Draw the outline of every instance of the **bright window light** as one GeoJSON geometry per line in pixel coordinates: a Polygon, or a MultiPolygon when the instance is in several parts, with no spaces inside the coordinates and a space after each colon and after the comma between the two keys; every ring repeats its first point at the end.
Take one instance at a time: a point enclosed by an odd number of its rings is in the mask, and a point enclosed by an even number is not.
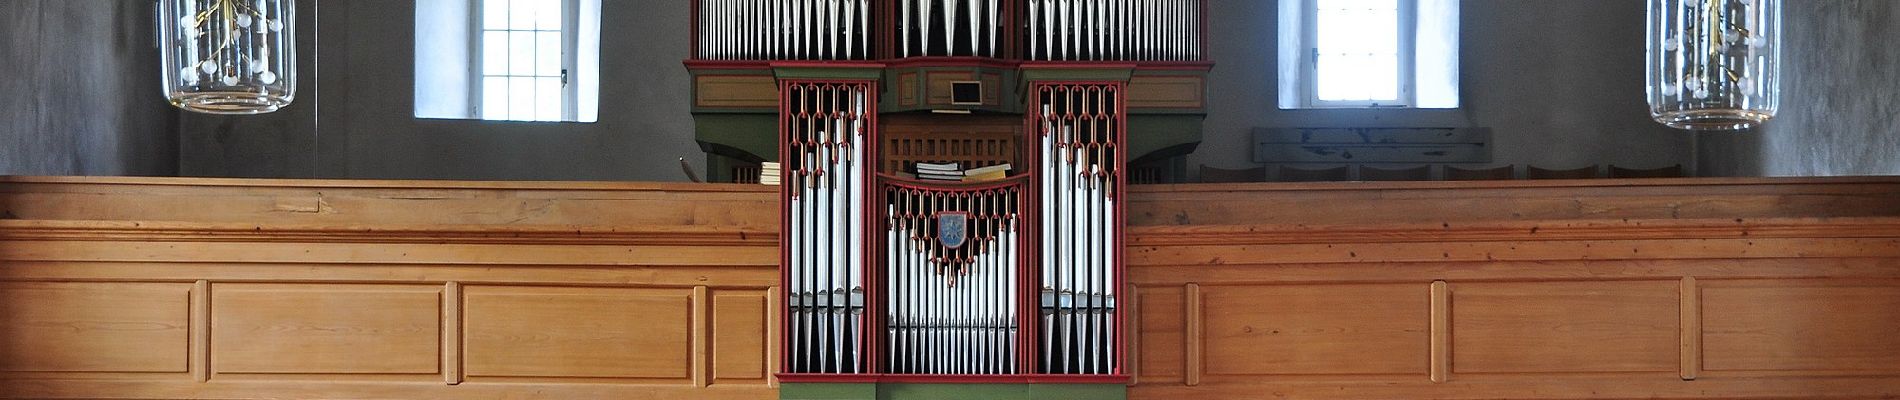
{"type": "Polygon", "coordinates": [[[597,119],[598,73],[598,34],[599,0],[417,0],[417,117],[523,121],[593,122],[597,119]]]}
{"type": "Polygon", "coordinates": [[[1315,39],[1314,54],[1316,98],[1321,101],[1382,101],[1395,104],[1400,98],[1400,42],[1403,38],[1399,33],[1399,0],[1321,0],[1315,2],[1315,39]]]}
{"type": "Polygon", "coordinates": [[[571,119],[574,91],[568,81],[574,54],[567,50],[567,13],[562,0],[483,0],[483,13],[481,35],[481,118],[491,120],[551,121],[571,119]]]}
{"type": "Polygon", "coordinates": [[[1457,0],[1280,0],[1280,107],[1286,109],[1313,108],[1457,108],[1457,0]]]}

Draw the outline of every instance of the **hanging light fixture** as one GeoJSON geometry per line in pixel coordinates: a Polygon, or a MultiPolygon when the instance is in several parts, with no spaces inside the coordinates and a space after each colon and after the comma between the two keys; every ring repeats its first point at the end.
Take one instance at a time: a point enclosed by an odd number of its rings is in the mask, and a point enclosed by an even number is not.
{"type": "Polygon", "coordinates": [[[1781,0],[1648,0],[1647,91],[1652,116],[1656,121],[1675,128],[1701,130],[1735,130],[1751,128],[1772,118],[1778,109],[1780,80],[1781,0]]]}
{"type": "Polygon", "coordinates": [[[296,85],[296,72],[294,0],[161,0],[158,20],[165,94],[172,104],[185,110],[215,114],[255,114],[273,112],[293,102],[296,85]]]}

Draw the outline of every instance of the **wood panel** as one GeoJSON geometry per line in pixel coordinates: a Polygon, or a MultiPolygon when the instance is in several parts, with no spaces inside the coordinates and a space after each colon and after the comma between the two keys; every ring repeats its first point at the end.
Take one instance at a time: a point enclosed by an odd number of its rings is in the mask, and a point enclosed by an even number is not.
{"type": "MultiPolygon", "coordinates": [[[[1806,179],[1666,179],[1547,182],[1430,182],[1141,186],[1129,192],[1129,277],[1133,290],[1130,398],[1870,398],[1900,396],[1900,372],[1890,368],[1896,322],[1873,310],[1892,309],[1900,276],[1900,178],[1810,178],[1806,179]]],[[[0,296],[19,296],[17,287],[78,287],[77,294],[0,300],[0,318],[97,313],[98,320],[169,321],[180,331],[118,331],[42,346],[31,328],[0,327],[0,346],[22,358],[0,357],[0,398],[776,398],[769,367],[777,355],[769,327],[778,240],[773,188],[737,185],[0,177],[0,296]],[[318,329],[248,345],[252,349],[280,349],[295,343],[326,344],[275,365],[258,354],[234,359],[243,370],[290,370],[270,373],[227,372],[223,340],[248,336],[224,316],[235,311],[261,326],[330,326],[397,336],[367,347],[389,349],[352,364],[323,364],[329,355],[368,352],[324,343],[318,329]],[[102,356],[74,345],[179,342],[102,356]],[[301,295],[321,310],[362,303],[328,321],[288,304],[301,295]],[[376,324],[423,320],[435,330],[376,324]]]]}
{"type": "Polygon", "coordinates": [[[1599,281],[1595,282],[1546,282],[1456,283],[1451,285],[1453,370],[1454,374],[1480,373],[1627,372],[1676,372],[1679,368],[1679,331],[1677,281],[1599,281]]]}
{"type": "Polygon", "coordinates": [[[899,75],[896,88],[900,105],[907,106],[919,106],[918,86],[919,88],[918,73],[914,72],[907,72],[899,75]]]}
{"type": "Polygon", "coordinates": [[[1900,280],[1775,280],[1719,281],[1701,279],[1703,370],[1712,372],[1725,371],[1821,372],[1866,374],[1871,373],[1894,374],[1900,372],[1900,321],[1900,280]]]}
{"type": "Polygon", "coordinates": [[[306,284],[220,284],[211,285],[212,374],[434,374],[440,372],[441,286],[306,284]]]}
{"type": "Polygon", "coordinates": [[[685,379],[690,377],[691,356],[690,317],[691,292],[684,289],[599,288],[480,286],[464,286],[465,371],[472,383],[486,377],[685,379]]]}
{"type": "Polygon", "coordinates": [[[1009,163],[1020,173],[1024,165],[1020,159],[1021,150],[1016,144],[1021,135],[1022,119],[1005,116],[990,116],[892,115],[883,118],[883,136],[880,151],[885,152],[884,163],[878,167],[885,173],[914,172],[912,166],[918,162],[956,162],[970,168],[1009,163]]]}
{"type": "Polygon", "coordinates": [[[5,219],[83,221],[186,221],[199,224],[216,223],[281,225],[306,224],[334,228],[380,227],[400,232],[432,232],[460,227],[483,227],[493,231],[541,227],[627,227],[650,226],[723,227],[734,231],[751,226],[762,232],[777,232],[776,189],[761,185],[615,182],[575,183],[267,180],[205,179],[0,177],[0,215],[11,215],[5,219]]]}
{"type": "Polygon", "coordinates": [[[1203,108],[1205,86],[1203,76],[1144,76],[1138,75],[1131,78],[1127,87],[1129,108],[1203,108]]]}
{"type": "Polygon", "coordinates": [[[720,380],[759,380],[765,378],[768,363],[775,362],[776,358],[761,357],[765,352],[768,328],[766,317],[768,311],[766,293],[759,291],[730,291],[713,295],[712,347],[713,363],[713,378],[720,380]]]}
{"type": "Polygon", "coordinates": [[[1425,350],[1429,337],[1429,286],[1422,282],[1418,284],[1232,286],[1203,286],[1206,298],[1207,372],[1211,375],[1273,375],[1306,374],[1351,375],[1416,374],[1423,378],[1428,365],[1425,350]]]}
{"type": "Polygon", "coordinates": [[[1133,318],[1137,324],[1138,354],[1139,358],[1136,362],[1139,373],[1136,381],[1151,383],[1182,383],[1185,371],[1185,313],[1184,288],[1180,286],[1146,286],[1137,288],[1139,308],[1144,311],[1133,318]]]}
{"type": "Polygon", "coordinates": [[[768,75],[701,75],[695,77],[696,105],[700,107],[753,108],[772,108],[777,106],[777,86],[775,77],[768,75]]]}
{"type": "Polygon", "coordinates": [[[1894,216],[1900,207],[1900,177],[1858,177],[1854,178],[1800,179],[1692,178],[1672,179],[1553,181],[1379,182],[1267,183],[1144,185],[1131,186],[1127,214],[1130,226],[1193,225],[1208,226],[1275,225],[1321,227],[1328,225],[1360,224],[1389,226],[1419,223],[1413,230],[1441,224],[1461,225],[1481,222],[1508,221],[1554,223],[1582,220],[1652,220],[1700,219],[1721,220],[1768,218],[1894,216]],[[1288,212],[1264,212],[1260,210],[1284,210],[1288,212]]]}
{"type": "Polygon", "coordinates": [[[953,82],[972,81],[981,82],[983,86],[982,101],[982,106],[996,106],[1000,104],[1001,76],[995,73],[977,73],[969,71],[926,71],[925,76],[925,104],[932,106],[952,106],[953,82]]]}
{"type": "Polygon", "coordinates": [[[6,335],[0,342],[0,372],[187,372],[191,285],[163,283],[57,283],[19,282],[0,284],[0,331],[6,335]]]}

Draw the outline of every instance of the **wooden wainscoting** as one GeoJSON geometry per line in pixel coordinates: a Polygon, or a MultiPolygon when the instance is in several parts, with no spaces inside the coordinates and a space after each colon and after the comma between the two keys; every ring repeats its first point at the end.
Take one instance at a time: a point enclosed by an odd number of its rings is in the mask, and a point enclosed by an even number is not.
{"type": "Polygon", "coordinates": [[[1132,194],[1129,270],[1138,315],[1127,329],[1137,347],[1130,398],[1881,398],[1900,394],[1900,304],[1900,189],[1891,178],[1833,180],[1676,180],[1666,184],[1549,185],[1538,183],[1472,183],[1451,191],[1438,184],[1199,185],[1145,187],[1132,194]]]}
{"type": "Polygon", "coordinates": [[[9,178],[0,189],[0,352],[0,398],[646,398],[775,399],[771,374],[777,357],[770,327],[777,256],[775,197],[768,186],[715,185],[257,181],[105,178],[9,178]]]}
{"type": "MultiPolygon", "coordinates": [[[[777,225],[773,186],[615,183],[521,183],[0,177],[0,398],[551,398],[775,399],[777,225]]],[[[1143,186],[1129,193],[1129,372],[1131,398],[1856,398],[1900,396],[1900,274],[1900,178],[1829,178],[1188,185],[1143,186]]]]}

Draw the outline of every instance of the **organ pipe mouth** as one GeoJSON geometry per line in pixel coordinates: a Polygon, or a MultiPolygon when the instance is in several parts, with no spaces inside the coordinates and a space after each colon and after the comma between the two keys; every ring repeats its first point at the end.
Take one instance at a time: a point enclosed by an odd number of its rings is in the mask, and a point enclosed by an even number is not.
{"type": "Polygon", "coordinates": [[[1041,291],[1041,308],[1046,311],[1060,309],[1115,309],[1115,296],[1106,294],[1078,294],[1070,292],[1059,292],[1046,288],[1041,291]]]}

